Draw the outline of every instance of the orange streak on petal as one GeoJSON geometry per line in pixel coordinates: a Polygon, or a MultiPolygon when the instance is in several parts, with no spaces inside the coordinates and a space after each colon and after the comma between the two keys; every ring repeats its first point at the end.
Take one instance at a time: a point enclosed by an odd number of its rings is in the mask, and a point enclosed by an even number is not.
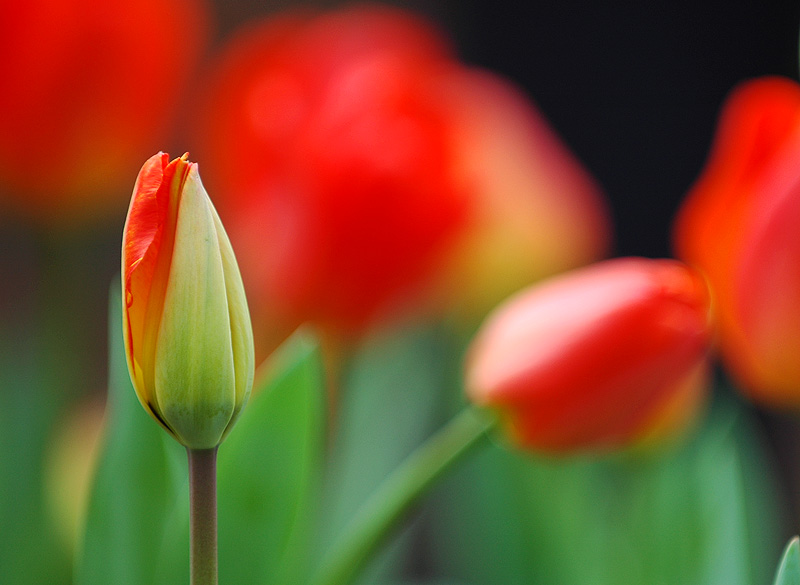
{"type": "Polygon", "coordinates": [[[169,156],[165,153],[160,153],[150,158],[143,166],[136,181],[124,231],[123,242],[123,272],[125,307],[128,325],[127,336],[129,358],[140,362],[140,352],[139,343],[142,339],[145,309],[147,305],[161,241],[161,231],[166,213],[165,202],[158,197],[158,192],[163,182],[164,172],[169,156]]]}
{"type": "MultiPolygon", "coordinates": [[[[154,380],[156,347],[158,335],[171,268],[179,205],[184,185],[192,165],[185,155],[179,159],[175,159],[165,166],[162,179],[156,194],[157,204],[159,211],[159,224],[156,238],[141,263],[147,263],[147,270],[143,272],[143,278],[147,278],[148,295],[145,303],[141,308],[142,326],[141,349],[137,356],[140,360],[144,378],[144,384],[148,389],[148,395],[152,401],[156,403],[154,380]]],[[[165,156],[164,163],[169,158],[165,156]]]]}

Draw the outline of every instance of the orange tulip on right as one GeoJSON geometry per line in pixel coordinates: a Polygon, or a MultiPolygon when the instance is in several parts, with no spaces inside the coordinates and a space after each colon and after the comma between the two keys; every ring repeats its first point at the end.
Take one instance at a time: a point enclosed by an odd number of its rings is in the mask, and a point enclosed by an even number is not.
{"type": "Polygon", "coordinates": [[[777,77],[765,77],[743,83],[730,94],[722,111],[710,157],[702,174],[691,189],[678,217],[676,228],[676,249],[680,257],[705,272],[711,287],[719,320],[719,342],[726,365],[748,395],[759,402],[778,407],[800,407],[800,200],[800,85],[793,81],[777,77]]]}

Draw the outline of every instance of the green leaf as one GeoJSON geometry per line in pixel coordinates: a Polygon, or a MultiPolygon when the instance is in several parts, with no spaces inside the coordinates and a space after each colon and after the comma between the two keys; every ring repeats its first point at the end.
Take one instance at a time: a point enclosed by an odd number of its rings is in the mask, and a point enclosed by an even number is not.
{"type": "Polygon", "coordinates": [[[180,467],[182,447],[168,436],[140,405],[131,384],[125,359],[121,327],[121,307],[119,286],[112,291],[110,307],[110,351],[109,388],[104,441],[95,476],[87,514],[82,550],[76,563],[75,580],[76,585],[149,585],[153,582],[156,563],[161,554],[167,520],[178,498],[185,473],[180,467]]]}
{"type": "Polygon", "coordinates": [[[266,379],[259,384],[239,420],[219,450],[218,488],[220,583],[282,584],[299,582],[298,574],[308,569],[312,519],[318,497],[318,489],[324,452],[325,428],[325,407],[322,370],[318,343],[307,332],[299,331],[268,361],[266,379]]]}
{"type": "Polygon", "coordinates": [[[774,585],[800,585],[800,542],[796,536],[790,540],[785,549],[780,562],[775,579],[774,585]]]}

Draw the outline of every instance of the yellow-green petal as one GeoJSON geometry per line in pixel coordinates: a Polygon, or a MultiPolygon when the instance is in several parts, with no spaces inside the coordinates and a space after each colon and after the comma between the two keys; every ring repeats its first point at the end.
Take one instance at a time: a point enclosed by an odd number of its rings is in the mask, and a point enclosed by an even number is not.
{"type": "Polygon", "coordinates": [[[156,348],[155,371],[155,393],[159,411],[180,440],[185,446],[196,449],[211,448],[219,443],[234,413],[236,406],[236,380],[224,268],[212,207],[194,165],[186,181],[178,211],[172,261],[156,348]]]}

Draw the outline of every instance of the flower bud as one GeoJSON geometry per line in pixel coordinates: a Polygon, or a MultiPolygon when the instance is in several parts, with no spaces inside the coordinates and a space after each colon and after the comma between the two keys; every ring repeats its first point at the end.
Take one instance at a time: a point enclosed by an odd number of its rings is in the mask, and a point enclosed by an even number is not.
{"type": "Polygon", "coordinates": [[[800,234],[796,226],[800,211],[800,85],[790,79],[766,77],[744,83],[732,92],[723,109],[712,151],[703,173],[691,189],[679,215],[676,230],[676,247],[681,258],[704,271],[712,288],[720,324],[720,345],[726,364],[751,397],[774,406],[800,406],[800,234]]]}
{"type": "Polygon", "coordinates": [[[147,411],[182,444],[193,449],[213,448],[218,445],[232,426],[250,394],[254,372],[254,356],[252,330],[243,285],[230,242],[201,182],[196,163],[189,163],[186,155],[170,162],[167,153],[159,153],[146,162],[137,178],[123,234],[122,279],[124,295],[123,328],[128,366],[138,398],[147,411]]]}
{"type": "Polygon", "coordinates": [[[706,358],[710,340],[709,298],[704,280],[677,261],[630,258],[607,261],[562,275],[518,294],[494,312],[480,330],[471,347],[466,370],[466,385],[469,398],[476,404],[498,410],[513,441],[521,446],[553,453],[614,448],[674,431],[691,420],[702,402],[705,391],[706,358]]]}

